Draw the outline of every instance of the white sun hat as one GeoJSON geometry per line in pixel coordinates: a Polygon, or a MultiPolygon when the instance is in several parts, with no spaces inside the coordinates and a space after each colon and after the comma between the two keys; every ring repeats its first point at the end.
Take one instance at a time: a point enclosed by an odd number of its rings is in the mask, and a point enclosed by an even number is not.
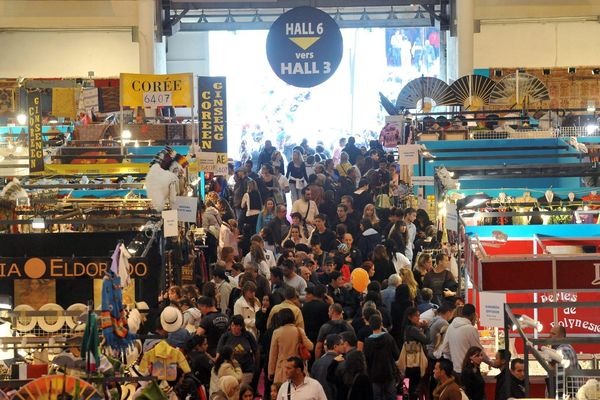
{"type": "Polygon", "coordinates": [[[181,328],[183,323],[183,317],[181,312],[178,308],[171,306],[167,306],[162,312],[160,316],[161,325],[164,330],[170,333],[174,332],[181,328]]]}

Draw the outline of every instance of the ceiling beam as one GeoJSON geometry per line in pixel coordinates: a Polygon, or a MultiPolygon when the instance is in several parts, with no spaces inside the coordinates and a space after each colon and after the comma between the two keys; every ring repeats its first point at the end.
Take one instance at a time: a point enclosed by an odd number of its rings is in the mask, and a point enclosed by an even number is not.
{"type": "Polygon", "coordinates": [[[171,0],[173,9],[181,10],[186,8],[197,9],[245,9],[249,8],[253,9],[260,8],[292,8],[302,6],[310,6],[319,8],[336,7],[364,7],[391,6],[429,5],[433,6],[448,3],[449,0],[286,0],[264,1],[237,1],[175,0],[171,0]]]}
{"type": "MultiPolygon", "coordinates": [[[[431,22],[429,18],[412,18],[410,19],[376,20],[352,20],[348,21],[344,20],[340,20],[336,21],[340,28],[384,28],[382,27],[395,28],[427,27],[431,26],[431,22]]],[[[182,23],[180,31],[183,32],[209,31],[228,30],[268,30],[272,26],[272,22],[207,22],[203,23],[182,23]]]]}

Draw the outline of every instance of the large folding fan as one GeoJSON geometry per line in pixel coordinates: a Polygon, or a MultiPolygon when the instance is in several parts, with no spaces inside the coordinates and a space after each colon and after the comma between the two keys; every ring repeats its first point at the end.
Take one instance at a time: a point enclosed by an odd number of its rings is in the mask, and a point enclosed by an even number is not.
{"type": "Polygon", "coordinates": [[[490,101],[493,104],[500,104],[512,106],[521,106],[550,99],[548,90],[544,83],[534,76],[526,73],[514,73],[506,76],[496,83],[490,101]]]}
{"type": "Polygon", "coordinates": [[[410,81],[401,91],[396,102],[396,108],[424,110],[424,103],[429,103],[433,106],[451,105],[455,103],[453,94],[448,85],[443,81],[437,78],[431,77],[422,77],[410,81]]]}
{"type": "Polygon", "coordinates": [[[450,85],[450,89],[452,92],[457,103],[461,105],[466,109],[475,110],[489,104],[491,96],[495,86],[495,82],[490,78],[480,75],[466,75],[457,80],[450,85]]]}

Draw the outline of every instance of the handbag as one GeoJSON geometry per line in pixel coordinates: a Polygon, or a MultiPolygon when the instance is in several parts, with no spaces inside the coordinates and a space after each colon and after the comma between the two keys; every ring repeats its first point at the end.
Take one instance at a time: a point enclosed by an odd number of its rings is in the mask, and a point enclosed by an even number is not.
{"type": "Polygon", "coordinates": [[[420,374],[422,378],[426,373],[428,364],[428,360],[424,351],[421,343],[414,341],[410,341],[405,343],[404,343],[398,360],[397,365],[399,369],[402,373],[404,375],[407,368],[420,368],[420,374]]]}
{"type": "Polygon", "coordinates": [[[311,358],[311,354],[307,347],[303,344],[300,328],[297,328],[298,336],[298,343],[297,350],[299,357],[303,360],[308,360],[311,358]]]}

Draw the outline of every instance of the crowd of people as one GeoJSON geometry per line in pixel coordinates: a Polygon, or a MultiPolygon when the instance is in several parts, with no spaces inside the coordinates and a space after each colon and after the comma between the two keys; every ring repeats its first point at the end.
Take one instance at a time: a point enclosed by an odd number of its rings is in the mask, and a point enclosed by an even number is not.
{"type": "MultiPolygon", "coordinates": [[[[464,394],[475,400],[485,399],[484,383],[479,367],[482,361],[503,369],[498,380],[511,379],[511,397],[523,397],[523,361],[504,353],[489,361],[478,339],[475,308],[458,297],[457,272],[452,273],[452,249],[440,243],[438,232],[425,210],[400,207],[400,199],[393,196],[393,187],[398,181],[398,169],[392,158],[376,141],[364,155],[349,137],[330,156],[317,149],[311,154],[301,146],[294,149],[291,162],[285,167],[268,140],[258,158],[260,176],[250,160],[236,170],[229,182],[215,180],[213,191],[207,195],[202,220],[212,249],[211,280],[200,287],[171,287],[162,300],[164,306],[178,307],[183,315],[183,328],[168,334],[168,343],[185,350],[196,385],[180,389],[194,400],[197,387],[205,387],[207,396],[215,400],[249,399],[259,394],[267,400],[393,400],[401,393],[409,399],[461,400],[464,394]],[[369,278],[363,286],[354,279],[357,269],[369,278]],[[291,213],[287,208],[286,193],[291,193],[291,213]]],[[[500,390],[497,399],[507,399],[500,390]]]]}

